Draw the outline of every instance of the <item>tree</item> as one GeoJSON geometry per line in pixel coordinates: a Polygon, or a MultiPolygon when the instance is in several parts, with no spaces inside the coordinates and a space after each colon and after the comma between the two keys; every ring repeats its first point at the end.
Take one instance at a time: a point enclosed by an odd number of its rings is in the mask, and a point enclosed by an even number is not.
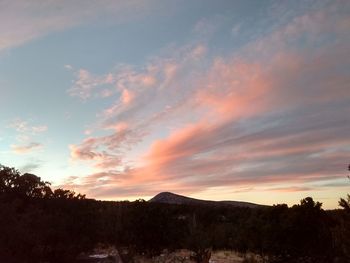
{"type": "Polygon", "coordinates": [[[346,199],[342,198],[341,198],[339,202],[339,206],[341,206],[345,211],[350,212],[350,195],[348,194],[346,199]]]}
{"type": "Polygon", "coordinates": [[[19,171],[14,168],[7,167],[2,165],[0,165],[0,192],[1,194],[8,193],[15,185],[16,180],[17,180],[20,175],[19,171]]]}
{"type": "Polygon", "coordinates": [[[33,174],[28,173],[22,174],[16,169],[0,165],[0,194],[5,194],[18,197],[41,198],[71,199],[85,199],[85,195],[77,194],[73,191],[59,188],[53,191],[50,187],[50,183],[46,181],[42,181],[41,178],[33,174]]]}
{"type": "Polygon", "coordinates": [[[197,263],[209,263],[209,262],[211,255],[212,248],[211,247],[211,241],[208,233],[204,227],[199,221],[198,223],[195,212],[192,216],[192,220],[190,222],[189,228],[190,232],[188,238],[188,246],[194,253],[191,257],[191,259],[195,261],[197,263]]]}
{"type": "Polygon", "coordinates": [[[312,197],[307,197],[303,199],[299,202],[301,203],[301,207],[313,209],[320,210],[322,206],[322,203],[318,202],[315,202],[312,197]]]}
{"type": "MultiPolygon", "coordinates": [[[[341,257],[344,262],[350,262],[350,237],[349,239],[350,233],[350,195],[348,194],[346,198],[347,199],[341,198],[338,205],[344,209],[339,213],[337,218],[338,222],[337,226],[333,228],[333,236],[335,247],[336,251],[337,249],[337,254],[341,257]]],[[[350,165],[349,163],[348,170],[349,172],[350,170],[350,165]]],[[[350,180],[349,176],[346,177],[350,180]]]]}
{"type": "Polygon", "coordinates": [[[55,189],[52,195],[53,198],[62,199],[85,199],[85,195],[79,194],[75,195],[77,194],[73,191],[59,188],[57,189],[55,189]]]}
{"type": "MultiPolygon", "coordinates": [[[[345,211],[350,212],[350,195],[348,194],[346,199],[342,198],[341,198],[339,202],[339,206],[341,206],[345,211]]],[[[349,163],[348,170],[350,173],[350,165],[349,163]]],[[[350,181],[350,176],[348,176],[347,177],[350,181]]]]}
{"type": "Polygon", "coordinates": [[[18,194],[23,195],[27,197],[37,198],[41,198],[50,197],[52,193],[49,182],[42,181],[41,178],[33,174],[26,173],[24,174],[19,176],[15,181],[15,187],[14,185],[15,190],[18,194]]]}
{"type": "Polygon", "coordinates": [[[28,197],[39,198],[50,197],[52,193],[49,182],[43,181],[42,182],[41,178],[33,174],[26,173],[22,175],[19,171],[14,168],[10,168],[2,165],[0,165],[0,193],[5,194],[15,195],[18,197],[28,197]]]}

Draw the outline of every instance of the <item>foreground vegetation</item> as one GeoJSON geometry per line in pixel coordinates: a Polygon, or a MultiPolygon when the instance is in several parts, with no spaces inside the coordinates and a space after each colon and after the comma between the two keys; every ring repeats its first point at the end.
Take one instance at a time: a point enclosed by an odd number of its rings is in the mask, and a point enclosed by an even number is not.
{"type": "Polygon", "coordinates": [[[172,250],[184,248],[193,251],[192,259],[197,262],[208,262],[212,250],[226,249],[244,253],[249,252],[259,255],[269,262],[350,262],[350,196],[339,202],[343,209],[328,211],[322,210],[322,204],[309,197],[302,200],[300,204],[289,207],[283,204],[270,207],[250,208],[206,206],[176,205],[149,203],[142,200],[134,202],[111,202],[86,199],[84,195],[76,194],[69,190],[60,189],[52,190],[49,183],[32,174],[21,174],[14,168],[0,166],[0,262],[14,263],[19,262],[73,262],[81,252],[88,251],[101,244],[117,247],[124,262],[132,262],[135,255],[142,253],[149,256],[157,255],[164,249],[172,250]]]}

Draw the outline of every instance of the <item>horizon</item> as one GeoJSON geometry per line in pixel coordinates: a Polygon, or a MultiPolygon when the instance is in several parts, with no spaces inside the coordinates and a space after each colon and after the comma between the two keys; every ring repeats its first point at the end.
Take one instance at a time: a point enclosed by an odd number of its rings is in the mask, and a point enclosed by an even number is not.
{"type": "Polygon", "coordinates": [[[295,1],[208,1],[184,1],[136,0],[124,2],[111,0],[64,1],[5,0],[0,6],[0,164],[19,169],[23,173],[32,173],[52,183],[53,187],[63,187],[99,200],[135,200],[140,198],[148,200],[160,192],[170,192],[194,198],[218,201],[230,200],[269,205],[286,203],[290,206],[309,196],[322,203],[324,209],[338,209],[338,201],[348,193],[350,185],[346,177],[350,154],[350,18],[350,2],[345,0],[295,1]]]}

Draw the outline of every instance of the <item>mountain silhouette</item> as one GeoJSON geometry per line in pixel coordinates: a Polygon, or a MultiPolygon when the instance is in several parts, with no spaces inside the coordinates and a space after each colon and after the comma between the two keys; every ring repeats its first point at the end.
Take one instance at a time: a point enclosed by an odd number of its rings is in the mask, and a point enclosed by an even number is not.
{"type": "Polygon", "coordinates": [[[264,205],[261,205],[253,203],[238,201],[220,201],[204,200],[192,198],[176,194],[169,192],[161,192],[149,200],[148,202],[161,203],[171,204],[188,205],[200,205],[221,206],[247,207],[252,208],[264,207],[264,205]]]}

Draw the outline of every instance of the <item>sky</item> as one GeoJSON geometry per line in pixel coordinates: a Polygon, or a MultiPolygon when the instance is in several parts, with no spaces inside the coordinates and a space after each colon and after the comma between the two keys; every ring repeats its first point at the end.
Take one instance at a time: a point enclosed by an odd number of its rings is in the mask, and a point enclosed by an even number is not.
{"type": "Polygon", "coordinates": [[[239,200],[271,205],[279,203],[294,204],[308,196],[323,203],[323,207],[329,209],[336,208],[339,198],[350,192],[350,183],[346,178],[350,155],[350,0],[307,0],[303,1],[235,0],[126,0],[0,0],[0,163],[39,176],[56,187],[63,187],[85,194],[91,198],[106,200],[147,199],[162,191],[169,191],[197,198],[217,200],[239,200]]]}

